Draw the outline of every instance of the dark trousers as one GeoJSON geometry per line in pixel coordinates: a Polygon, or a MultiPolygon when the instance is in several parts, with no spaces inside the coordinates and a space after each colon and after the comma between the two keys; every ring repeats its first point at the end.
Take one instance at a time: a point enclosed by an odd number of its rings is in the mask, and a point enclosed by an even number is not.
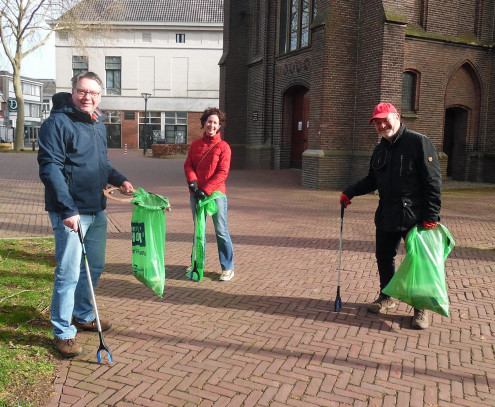
{"type": "Polygon", "coordinates": [[[388,232],[382,230],[376,229],[376,256],[380,282],[380,292],[388,285],[395,273],[395,260],[399,247],[401,239],[405,239],[408,231],[388,232]]]}

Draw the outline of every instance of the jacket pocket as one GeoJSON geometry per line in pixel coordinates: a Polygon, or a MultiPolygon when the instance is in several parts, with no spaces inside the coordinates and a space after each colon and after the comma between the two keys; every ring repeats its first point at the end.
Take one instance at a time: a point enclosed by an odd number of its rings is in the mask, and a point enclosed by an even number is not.
{"type": "Polygon", "coordinates": [[[409,228],[415,225],[419,220],[419,215],[420,207],[414,203],[411,199],[407,197],[403,197],[402,200],[402,217],[403,215],[402,224],[403,227],[409,228]]]}

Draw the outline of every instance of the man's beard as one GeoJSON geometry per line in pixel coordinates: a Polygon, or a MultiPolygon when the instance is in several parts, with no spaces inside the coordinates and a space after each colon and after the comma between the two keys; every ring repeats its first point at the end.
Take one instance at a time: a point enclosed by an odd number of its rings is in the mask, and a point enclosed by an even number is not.
{"type": "Polygon", "coordinates": [[[395,133],[394,133],[393,129],[388,129],[380,132],[379,133],[380,136],[385,138],[389,139],[393,137],[395,133]]]}

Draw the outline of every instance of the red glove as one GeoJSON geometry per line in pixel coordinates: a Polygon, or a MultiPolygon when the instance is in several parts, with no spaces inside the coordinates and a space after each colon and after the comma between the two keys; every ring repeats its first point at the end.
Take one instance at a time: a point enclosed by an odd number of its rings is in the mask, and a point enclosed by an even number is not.
{"type": "Polygon", "coordinates": [[[423,221],[423,228],[426,229],[432,229],[438,225],[438,222],[431,222],[423,221]]]}
{"type": "Polygon", "coordinates": [[[340,199],[340,203],[341,205],[344,201],[344,208],[348,208],[346,207],[351,204],[351,201],[349,197],[348,197],[343,193],[342,192],[340,199]]]}

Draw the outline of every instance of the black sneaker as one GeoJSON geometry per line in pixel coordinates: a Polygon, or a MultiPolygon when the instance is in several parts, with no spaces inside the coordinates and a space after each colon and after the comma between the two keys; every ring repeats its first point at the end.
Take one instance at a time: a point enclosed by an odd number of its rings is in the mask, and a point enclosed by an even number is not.
{"type": "Polygon", "coordinates": [[[368,306],[368,311],[374,313],[385,313],[387,310],[395,308],[397,304],[396,305],[396,300],[381,293],[380,294],[376,300],[368,306]]]}

